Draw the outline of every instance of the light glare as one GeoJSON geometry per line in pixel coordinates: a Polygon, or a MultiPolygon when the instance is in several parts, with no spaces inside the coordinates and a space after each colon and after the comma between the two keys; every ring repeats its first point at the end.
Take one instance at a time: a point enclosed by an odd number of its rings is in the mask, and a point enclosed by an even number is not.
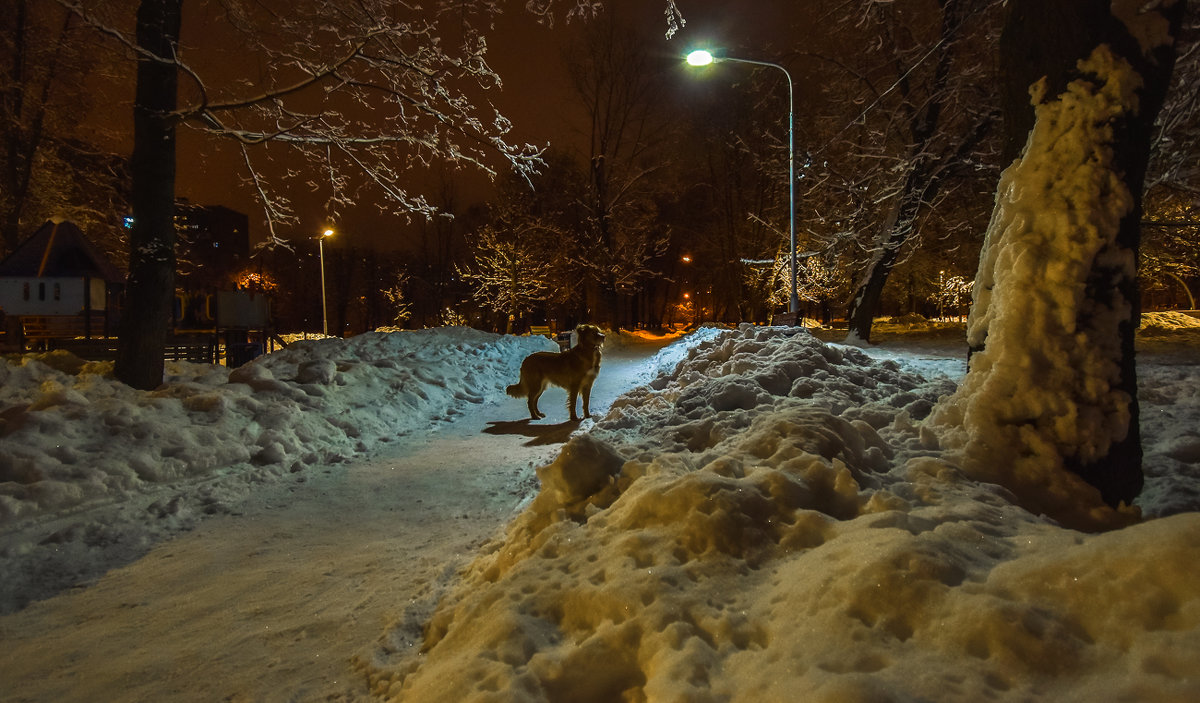
{"type": "Polygon", "coordinates": [[[689,53],[686,58],[687,62],[691,65],[696,66],[702,66],[711,64],[714,59],[711,53],[705,50],[696,50],[689,53]]]}

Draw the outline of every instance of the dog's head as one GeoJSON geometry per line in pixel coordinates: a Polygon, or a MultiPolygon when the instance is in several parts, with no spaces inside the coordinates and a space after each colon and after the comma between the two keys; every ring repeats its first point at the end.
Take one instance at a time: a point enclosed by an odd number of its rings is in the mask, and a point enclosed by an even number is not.
{"type": "Polygon", "coordinates": [[[577,345],[582,346],[598,347],[603,344],[605,337],[600,328],[594,325],[586,324],[576,327],[576,333],[578,340],[577,345]]]}

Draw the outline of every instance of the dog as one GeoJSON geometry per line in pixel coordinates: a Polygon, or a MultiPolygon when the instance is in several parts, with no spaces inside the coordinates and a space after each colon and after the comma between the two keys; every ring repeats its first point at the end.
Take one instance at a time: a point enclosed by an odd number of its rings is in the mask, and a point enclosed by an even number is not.
{"type": "Polygon", "coordinates": [[[506,387],[507,394],[515,398],[527,397],[531,420],[537,420],[546,416],[538,410],[538,400],[548,385],[552,384],[565,389],[568,394],[567,404],[571,421],[579,421],[576,411],[576,400],[581,394],[583,417],[591,417],[589,405],[591,388],[600,369],[603,343],[606,337],[599,328],[593,325],[585,324],[576,328],[577,344],[564,352],[537,352],[523,359],[518,383],[506,387]]]}

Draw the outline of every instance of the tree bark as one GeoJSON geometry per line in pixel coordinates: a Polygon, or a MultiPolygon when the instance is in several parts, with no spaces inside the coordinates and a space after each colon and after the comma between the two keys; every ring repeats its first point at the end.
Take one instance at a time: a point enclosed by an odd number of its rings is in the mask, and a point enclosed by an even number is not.
{"type": "Polygon", "coordinates": [[[174,207],[176,164],[176,123],[172,114],[176,107],[178,81],[175,54],[180,32],[182,0],[141,0],[137,14],[137,43],[146,54],[139,57],[134,112],[134,147],[131,161],[133,226],[130,237],[130,262],[114,372],[119,380],[135,388],[146,390],[155,388],[162,383],[164,365],[163,356],[174,289],[175,251],[174,207]]]}
{"type": "MultiPolygon", "coordinates": [[[[1112,506],[1131,502],[1141,491],[1143,480],[1134,341],[1140,318],[1140,296],[1136,278],[1106,262],[1119,261],[1122,253],[1131,253],[1136,260],[1140,243],[1141,198],[1150,151],[1153,124],[1166,94],[1174,64],[1174,45],[1162,45],[1147,53],[1112,12],[1110,0],[1079,0],[1051,3],[1040,0],[1009,0],[1005,29],[1001,41],[1001,63],[1008,69],[1004,80],[1006,155],[1019,156],[1034,123],[1034,110],[1030,100],[1030,86],[1045,77],[1045,99],[1057,99],[1071,81],[1081,76],[1075,64],[1103,43],[1110,46],[1115,54],[1129,62],[1142,78],[1136,113],[1125,113],[1114,125],[1112,145],[1116,170],[1132,196],[1134,205],[1121,221],[1116,240],[1109,251],[1098,254],[1084,284],[1088,305],[1079,306],[1080,325],[1092,311],[1129,311],[1117,326],[1120,354],[1115,361],[1120,370],[1117,387],[1129,397],[1127,429],[1123,437],[1116,437],[1105,455],[1087,462],[1072,456],[1064,457],[1065,465],[1099,490],[1104,501],[1112,506]]],[[[1186,2],[1163,4],[1147,11],[1160,14],[1170,28],[1170,37],[1177,37],[1186,2]]],[[[986,343],[986,329],[972,343],[976,352],[986,343]]]]}
{"type": "MultiPolygon", "coordinates": [[[[1114,159],[1125,183],[1134,197],[1134,208],[1122,219],[1116,242],[1116,247],[1132,252],[1135,258],[1139,257],[1144,184],[1151,151],[1154,123],[1164,101],[1175,63],[1174,45],[1162,47],[1148,55],[1143,53],[1137,41],[1117,22],[1109,21],[1110,42],[1117,54],[1128,60],[1142,77],[1144,85],[1139,93],[1139,110],[1116,125],[1114,159]]],[[[1107,504],[1115,506],[1122,502],[1131,502],[1141,491],[1144,482],[1137,391],[1135,348],[1135,334],[1140,324],[1140,290],[1136,276],[1115,276],[1113,271],[1099,264],[1087,281],[1087,291],[1103,302],[1113,299],[1132,301],[1130,317],[1119,325],[1121,356],[1119,360],[1121,379],[1120,387],[1131,399],[1129,430],[1125,438],[1115,443],[1107,456],[1090,463],[1068,462],[1068,466],[1100,491],[1107,504]]],[[[1170,25],[1172,38],[1178,36],[1187,2],[1181,0],[1172,7],[1159,9],[1170,25]]]]}
{"type": "Polygon", "coordinates": [[[899,196],[900,202],[895,203],[882,227],[882,242],[868,264],[853,297],[848,314],[848,330],[850,335],[860,341],[869,343],[874,319],[878,313],[883,290],[901,248],[910,234],[920,201],[912,197],[907,186],[899,196]],[[907,226],[900,225],[907,221],[907,226]]]}

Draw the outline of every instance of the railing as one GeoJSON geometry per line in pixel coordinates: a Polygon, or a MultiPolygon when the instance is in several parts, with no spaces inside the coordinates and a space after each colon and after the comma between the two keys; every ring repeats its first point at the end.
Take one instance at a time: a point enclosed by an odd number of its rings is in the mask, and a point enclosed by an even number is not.
{"type": "MultiPolygon", "coordinates": [[[[167,360],[177,360],[213,364],[216,359],[216,345],[212,337],[177,335],[168,338],[164,347],[163,358],[167,360]]],[[[118,340],[114,338],[77,338],[73,339],[48,339],[48,348],[68,351],[83,359],[98,361],[107,361],[116,359],[118,340]]]]}

